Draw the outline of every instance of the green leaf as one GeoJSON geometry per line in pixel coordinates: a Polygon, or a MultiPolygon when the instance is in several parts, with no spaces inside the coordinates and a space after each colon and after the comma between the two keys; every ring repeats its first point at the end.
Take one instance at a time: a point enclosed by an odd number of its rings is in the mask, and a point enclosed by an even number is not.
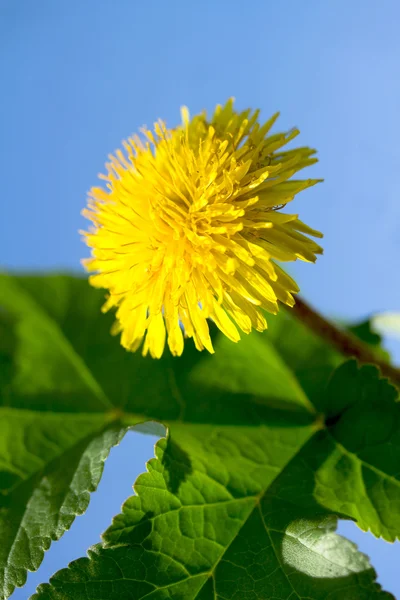
{"type": "Polygon", "coordinates": [[[22,291],[12,278],[3,277],[0,288],[0,329],[1,333],[0,354],[0,540],[0,598],[5,598],[26,581],[26,571],[37,569],[42,560],[44,551],[69,528],[75,516],[83,513],[89,503],[89,492],[95,490],[100,479],[104,461],[112,445],[117,443],[125,428],[114,427],[115,415],[104,413],[87,414],[102,402],[102,392],[85,366],[70,346],[55,322],[51,321],[36,303],[22,291]],[[64,402],[67,410],[81,409],[79,414],[54,412],[54,408],[59,411],[64,402]]]}
{"type": "Polygon", "coordinates": [[[127,353],[109,333],[112,317],[101,315],[102,294],[90,288],[85,280],[62,276],[12,278],[3,276],[0,285],[0,322],[3,333],[0,348],[0,438],[0,532],[3,545],[0,551],[0,598],[5,598],[26,580],[26,571],[37,569],[50,542],[59,538],[71,524],[76,514],[82,514],[89,501],[88,492],[94,490],[99,480],[103,462],[111,446],[117,442],[127,426],[154,419],[171,423],[181,420],[190,423],[241,423],[253,426],[265,422],[277,404],[294,413],[302,426],[311,423],[313,408],[293,375],[273,349],[265,345],[261,337],[247,337],[238,348],[223,339],[217,341],[218,359],[212,363],[210,357],[189,348],[180,362],[168,357],[158,361],[127,353]]]}
{"type": "MultiPolygon", "coordinates": [[[[322,392],[341,356],[287,313],[269,319],[270,330],[263,334],[251,334],[235,345],[213,332],[216,355],[196,352],[189,341],[182,358],[176,360],[167,354],[159,361],[126,352],[109,333],[114,316],[100,314],[104,293],[89,288],[85,280],[66,276],[4,278],[0,283],[0,319],[7,333],[0,348],[3,427],[13,431],[12,413],[18,416],[22,440],[16,465],[13,461],[13,436],[5,436],[0,452],[8,496],[14,493],[15,475],[23,464],[21,489],[28,490],[18,503],[9,501],[0,517],[6,542],[5,554],[0,556],[0,567],[8,568],[5,594],[23,581],[27,569],[36,569],[50,540],[61,536],[64,512],[68,528],[84,502],[63,506],[63,498],[75,498],[71,483],[78,476],[81,496],[87,498],[101,469],[88,450],[97,443],[95,454],[101,464],[110,446],[118,441],[124,427],[153,420],[167,424],[170,435],[157,445],[157,456],[135,485],[139,496],[130,499],[105,536],[108,548],[95,547],[90,560],[82,559],[53,578],[51,586],[41,586],[38,598],[181,598],[272,598],[278,591],[282,598],[388,598],[374,582],[374,571],[352,545],[333,533],[336,516],[359,519],[362,525],[389,539],[400,532],[397,516],[389,526],[370,509],[358,514],[359,464],[365,460],[343,432],[351,430],[350,419],[362,419],[361,437],[370,441],[377,416],[370,417],[373,395],[379,392],[392,412],[394,393],[386,381],[375,387],[365,380],[378,380],[376,372],[339,370],[326,393],[322,392]],[[26,523],[36,525],[37,509],[42,516],[36,552],[14,552],[12,536],[22,535],[26,523]],[[335,459],[345,449],[356,467],[347,471],[335,459]],[[332,492],[339,485],[350,494],[349,507],[332,492]],[[54,467],[53,487],[43,494],[42,489],[54,467]],[[15,534],[8,534],[7,523],[19,523],[15,534]],[[88,451],[91,457],[82,472],[79,465],[88,451]],[[71,425],[74,419],[82,419],[86,426],[71,425]],[[103,445],[102,438],[112,433],[114,437],[103,445]],[[45,440],[57,454],[49,455],[45,440]],[[37,494],[39,502],[36,509],[31,499],[37,494]],[[42,518],[45,511],[52,519],[42,518]]],[[[371,461],[385,476],[397,478],[394,467],[383,459],[379,467],[371,461]]],[[[372,483],[369,496],[385,502],[372,483]]]]}
{"type": "Polygon", "coordinates": [[[322,598],[332,600],[393,600],[393,596],[380,590],[380,586],[374,582],[375,574],[366,557],[358,552],[351,543],[332,532],[332,523],[323,521],[300,521],[285,532],[270,531],[260,515],[249,519],[244,535],[257,549],[256,555],[240,547],[233,547],[213,574],[205,573],[189,576],[177,564],[139,546],[104,549],[99,546],[92,547],[88,553],[89,558],[83,558],[71,563],[70,568],[59,572],[52,579],[50,585],[42,585],[30,600],[67,600],[73,599],[98,600],[142,600],[224,600],[248,598],[252,600],[293,600],[322,598]]]}
{"type": "Polygon", "coordinates": [[[370,318],[348,327],[349,331],[355,335],[366,344],[372,347],[378,357],[379,357],[390,362],[390,355],[383,347],[383,342],[375,315],[370,317],[370,318]]]}
{"type": "Polygon", "coordinates": [[[140,476],[135,485],[137,495],[129,499],[105,535],[106,547],[96,546],[89,551],[89,558],[79,559],[51,578],[50,584],[40,585],[32,600],[78,600],[157,599],[208,600],[243,599],[291,599],[382,600],[392,598],[390,594],[381,591],[366,557],[358,552],[355,546],[335,533],[337,515],[323,506],[315,499],[316,478],[310,464],[317,459],[321,469],[330,456],[320,454],[329,433],[324,429],[312,434],[309,428],[300,429],[289,419],[278,425],[275,421],[260,428],[195,425],[172,425],[169,438],[161,440],[156,446],[156,458],[148,463],[148,472],[140,476]]]}
{"type": "Polygon", "coordinates": [[[69,528],[75,516],[84,512],[89,502],[89,492],[94,491],[100,479],[104,461],[111,447],[119,441],[125,429],[118,421],[118,415],[108,412],[89,413],[104,406],[104,394],[78,355],[74,351],[56,323],[9,277],[3,277],[0,288],[0,328],[1,332],[0,355],[0,540],[0,598],[7,598],[16,586],[24,585],[27,570],[36,570],[43,559],[44,551],[69,528]],[[61,413],[62,409],[76,412],[61,413]]]}
{"type": "Polygon", "coordinates": [[[329,459],[321,469],[314,465],[317,484],[315,495],[321,504],[355,519],[359,527],[391,542],[400,537],[400,404],[396,401],[398,393],[396,389],[380,378],[376,368],[368,365],[358,370],[355,361],[350,361],[338,369],[331,381],[326,394],[326,416],[329,424],[329,437],[326,442],[332,449],[329,453],[329,459]]]}

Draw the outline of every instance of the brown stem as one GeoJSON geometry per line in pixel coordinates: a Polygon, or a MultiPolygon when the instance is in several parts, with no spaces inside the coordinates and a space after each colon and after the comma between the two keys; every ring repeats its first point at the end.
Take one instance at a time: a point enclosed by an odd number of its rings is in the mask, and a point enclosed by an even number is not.
{"type": "Polygon", "coordinates": [[[340,329],[317,312],[301,298],[296,297],[296,302],[292,310],[298,319],[304,323],[319,336],[324,339],[337,349],[342,355],[354,357],[362,363],[372,364],[378,367],[383,375],[388,378],[400,388],[400,370],[379,358],[371,348],[351,333],[340,329]]]}

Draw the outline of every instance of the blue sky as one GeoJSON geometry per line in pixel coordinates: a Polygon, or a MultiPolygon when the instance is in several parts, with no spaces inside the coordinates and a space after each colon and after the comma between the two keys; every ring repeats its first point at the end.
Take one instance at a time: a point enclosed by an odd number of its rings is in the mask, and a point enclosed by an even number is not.
{"type": "MultiPolygon", "coordinates": [[[[0,162],[3,174],[0,213],[0,259],[2,268],[80,270],[80,258],[88,254],[77,231],[86,225],[80,214],[87,190],[94,184],[108,153],[117,148],[124,137],[162,116],[170,126],[179,121],[179,107],[185,103],[193,113],[235,96],[238,107],[260,107],[265,118],[280,109],[282,129],[297,125],[301,130],[300,142],[318,148],[320,163],[309,170],[310,175],[326,178],[324,183],[302,194],[293,206],[303,220],[325,233],[325,253],[316,266],[300,264],[294,268],[305,296],[325,313],[356,319],[374,312],[400,309],[400,283],[395,266],[400,248],[399,224],[400,220],[400,117],[400,38],[398,31],[400,8],[399,0],[317,0],[276,2],[261,0],[244,3],[238,0],[169,1],[100,0],[42,1],[0,0],[0,72],[2,87],[0,98],[0,162]]],[[[25,600],[39,582],[74,558],[82,555],[115,514],[146,459],[152,455],[152,439],[133,434],[113,453],[105,473],[113,491],[104,483],[93,499],[90,511],[50,552],[38,574],[30,576],[29,588],[14,594],[15,600],[25,600]]],[[[352,525],[344,527],[371,557],[386,588],[400,595],[400,584],[396,575],[400,549],[359,533],[352,525]]],[[[392,345],[399,359],[399,346],[392,345]]]]}

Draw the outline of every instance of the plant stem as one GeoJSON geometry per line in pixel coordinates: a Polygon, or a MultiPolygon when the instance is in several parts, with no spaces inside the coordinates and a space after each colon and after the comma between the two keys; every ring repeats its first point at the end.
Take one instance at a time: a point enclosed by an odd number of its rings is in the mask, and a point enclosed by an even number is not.
{"type": "Polygon", "coordinates": [[[343,355],[353,357],[362,363],[372,364],[378,367],[383,375],[388,378],[398,387],[400,387],[400,370],[379,358],[373,350],[351,333],[341,329],[323,317],[301,298],[296,297],[296,301],[292,310],[298,319],[308,326],[314,332],[333,346],[343,355]]]}

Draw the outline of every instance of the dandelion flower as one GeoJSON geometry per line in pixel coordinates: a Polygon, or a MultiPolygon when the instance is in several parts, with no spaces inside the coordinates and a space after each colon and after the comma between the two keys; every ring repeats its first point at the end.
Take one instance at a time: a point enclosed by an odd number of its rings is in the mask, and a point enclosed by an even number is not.
{"type": "Polygon", "coordinates": [[[210,120],[204,112],[190,119],[187,108],[182,108],[182,125],[170,131],[161,120],[156,123],[153,130],[143,129],[141,136],[133,136],[123,143],[125,152],[119,150],[109,157],[106,175],[100,175],[108,188],[96,187],[89,192],[88,208],[82,213],[94,223],[84,235],[93,257],[83,262],[92,274],[89,280],[93,286],[109,290],[103,311],[116,307],[116,320],[112,333],[121,333],[121,344],[133,352],[143,344],[142,352],[158,359],[163,353],[166,341],[173,355],[182,355],[185,337],[193,338],[196,348],[213,352],[207,319],[211,319],[230,340],[237,342],[241,332],[262,331],[267,327],[265,312],[278,313],[278,302],[293,306],[293,294],[299,291],[295,282],[275,262],[300,260],[314,262],[321,249],[309,236],[322,237],[320,233],[301,222],[296,214],[285,214],[281,210],[299,192],[315,184],[318,179],[296,180],[291,177],[301,169],[316,162],[315,150],[306,147],[282,150],[299,132],[295,129],[287,133],[269,134],[278,114],[263,124],[259,122],[259,111],[236,112],[231,99],[223,106],[218,105],[210,120]]]}

